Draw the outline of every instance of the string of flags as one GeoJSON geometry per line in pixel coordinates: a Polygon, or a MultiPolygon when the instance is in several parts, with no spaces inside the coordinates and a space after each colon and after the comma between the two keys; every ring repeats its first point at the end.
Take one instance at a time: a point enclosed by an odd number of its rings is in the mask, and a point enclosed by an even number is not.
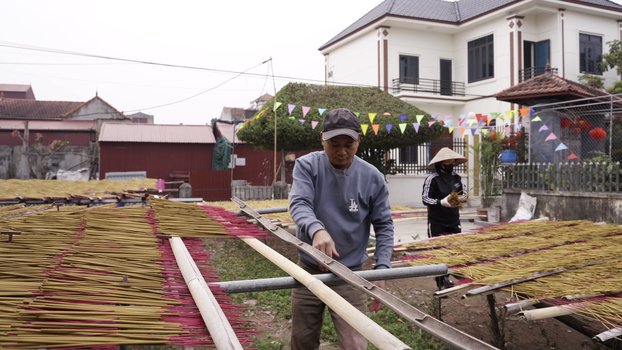
{"type": "MultiPolygon", "coordinates": [[[[488,135],[491,121],[496,120],[503,121],[506,126],[497,134],[501,137],[509,137],[531,123],[541,122],[538,132],[550,132],[544,142],[559,139],[538,116],[531,118],[536,112],[531,108],[524,108],[515,110],[509,110],[502,113],[494,112],[487,114],[475,114],[475,118],[470,118],[465,114],[459,114],[457,124],[453,125],[452,119],[453,115],[432,115],[433,121],[421,122],[426,115],[415,115],[416,122],[410,123],[404,123],[409,116],[404,114],[399,115],[400,123],[373,123],[379,113],[366,113],[371,123],[361,123],[361,127],[363,136],[371,135],[370,128],[374,135],[378,135],[381,127],[385,128],[388,134],[395,131],[394,125],[403,134],[410,125],[418,133],[422,127],[431,127],[439,122],[443,127],[447,127],[452,134],[457,127],[463,136],[468,130],[473,136],[479,131],[481,135],[488,135]]],[[[313,107],[305,106],[298,106],[294,104],[287,104],[288,118],[295,119],[292,114],[296,108],[300,107],[302,112],[302,119],[297,119],[301,124],[310,123],[313,130],[319,125],[319,121],[305,119],[313,107]]],[[[594,128],[588,134],[595,140],[600,140],[606,136],[606,132],[601,128],[594,128]]],[[[239,125],[238,131],[257,119],[268,113],[269,106],[253,118],[239,125]]],[[[575,126],[586,132],[591,128],[591,124],[579,117],[575,126]]],[[[561,128],[573,126],[573,122],[562,116],[561,128]]],[[[561,140],[554,152],[569,149],[561,140]]],[[[272,108],[275,112],[284,103],[276,101],[272,108]]],[[[321,117],[328,109],[325,108],[317,108],[318,113],[321,117]]],[[[574,153],[570,152],[569,160],[578,158],[574,153]]],[[[394,116],[390,113],[386,112],[379,115],[388,116],[394,116]]],[[[360,118],[363,113],[353,112],[360,118]]],[[[266,118],[271,118],[268,114],[266,118]]]]}

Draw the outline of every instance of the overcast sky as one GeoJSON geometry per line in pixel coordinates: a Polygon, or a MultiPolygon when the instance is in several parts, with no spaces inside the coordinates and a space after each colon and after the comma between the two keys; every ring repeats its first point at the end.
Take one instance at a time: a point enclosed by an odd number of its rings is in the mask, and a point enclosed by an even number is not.
{"type": "Polygon", "coordinates": [[[263,0],[190,1],[132,0],[80,1],[58,0],[0,0],[0,84],[31,84],[37,100],[72,101],[87,101],[97,95],[127,115],[140,111],[154,115],[156,124],[204,124],[220,116],[223,107],[248,107],[251,101],[266,93],[273,94],[290,81],[322,84],[324,77],[324,59],[318,48],[383,1],[381,0],[263,0]],[[60,51],[125,59],[131,62],[57,53],[60,51]],[[184,66],[189,68],[156,65],[147,63],[184,66]],[[291,78],[272,80],[272,75],[291,78]],[[43,50],[28,50],[24,46],[43,50]]]}
{"type": "Polygon", "coordinates": [[[0,84],[31,84],[37,100],[86,101],[97,95],[127,115],[139,111],[154,115],[156,123],[177,124],[204,124],[220,116],[223,107],[248,107],[251,101],[265,93],[273,94],[290,81],[323,83],[325,60],[317,49],[381,2],[381,0],[317,0],[309,1],[275,0],[184,1],[136,0],[79,1],[57,0],[24,1],[0,0],[0,84]],[[153,65],[14,48],[9,46],[40,48],[148,62],[193,67],[198,69],[153,65]],[[292,79],[272,79],[272,74],[292,79]],[[235,72],[247,72],[255,75],[239,75],[235,72]]]}

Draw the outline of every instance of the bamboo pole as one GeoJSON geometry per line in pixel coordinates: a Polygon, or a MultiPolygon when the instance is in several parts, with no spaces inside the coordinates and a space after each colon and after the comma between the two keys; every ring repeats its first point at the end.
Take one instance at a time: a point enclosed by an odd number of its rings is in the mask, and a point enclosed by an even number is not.
{"type": "Polygon", "coordinates": [[[242,238],[243,241],[274,263],[304,285],[328,306],[373,344],[380,349],[412,349],[383,328],[375,323],[346,301],[339,295],[320,281],[280,254],[256,239],[250,238],[242,238]]]}
{"type": "Polygon", "coordinates": [[[560,316],[569,315],[578,311],[574,308],[581,305],[580,303],[578,304],[569,305],[562,307],[557,306],[544,308],[543,309],[527,310],[523,311],[522,314],[526,319],[531,321],[557,317],[560,316]]]}
{"type": "Polygon", "coordinates": [[[230,349],[243,350],[243,348],[236,336],[214,297],[187,250],[183,242],[180,237],[171,237],[169,241],[179,268],[204,321],[215,344],[218,350],[230,349]]]}

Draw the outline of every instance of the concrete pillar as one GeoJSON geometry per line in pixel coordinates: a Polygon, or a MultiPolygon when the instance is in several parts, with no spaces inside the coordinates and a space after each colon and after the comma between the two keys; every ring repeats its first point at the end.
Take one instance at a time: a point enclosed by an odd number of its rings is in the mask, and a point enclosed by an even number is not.
{"type": "Polygon", "coordinates": [[[279,181],[275,183],[273,187],[274,199],[287,199],[288,197],[288,186],[286,182],[284,181],[279,181]]]}

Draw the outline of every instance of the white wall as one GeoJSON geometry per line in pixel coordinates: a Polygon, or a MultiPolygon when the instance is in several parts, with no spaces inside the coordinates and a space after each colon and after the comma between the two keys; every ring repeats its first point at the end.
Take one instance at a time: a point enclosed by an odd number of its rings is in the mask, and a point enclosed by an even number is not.
{"type": "MultiPolygon", "coordinates": [[[[388,185],[390,202],[392,206],[407,206],[413,208],[423,208],[425,207],[422,202],[422,194],[424,182],[428,175],[426,174],[416,175],[387,175],[386,177],[388,185]]],[[[463,182],[465,184],[469,182],[469,176],[465,174],[461,174],[463,182]]],[[[471,192],[470,188],[467,193],[471,192]]]]}
{"type": "Polygon", "coordinates": [[[328,79],[329,83],[345,83],[374,86],[378,86],[378,58],[378,50],[377,48],[378,42],[375,36],[375,31],[372,31],[330,53],[325,63],[327,72],[333,71],[333,77],[328,79]]]}

